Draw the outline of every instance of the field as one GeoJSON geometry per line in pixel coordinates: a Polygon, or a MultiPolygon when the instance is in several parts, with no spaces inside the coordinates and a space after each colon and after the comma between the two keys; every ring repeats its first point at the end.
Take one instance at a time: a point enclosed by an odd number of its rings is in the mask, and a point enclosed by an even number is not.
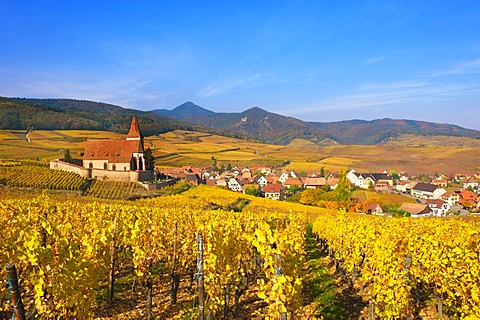
{"type": "MultiPolygon", "coordinates": [[[[480,171],[480,155],[479,140],[466,138],[442,137],[430,137],[407,135],[401,136],[382,145],[369,146],[363,145],[342,145],[320,146],[303,143],[293,143],[288,146],[271,145],[202,133],[177,130],[156,136],[146,137],[145,146],[152,149],[158,167],[171,167],[187,165],[200,166],[212,166],[212,157],[216,158],[219,165],[229,163],[240,166],[267,165],[277,167],[287,163],[289,169],[301,172],[318,172],[322,166],[327,171],[334,171],[345,167],[354,168],[358,171],[375,171],[384,170],[400,172],[405,171],[411,174],[458,173],[474,173],[480,171]]],[[[64,149],[69,149],[72,156],[80,159],[87,139],[123,139],[125,135],[99,131],[63,130],[61,131],[34,131],[29,134],[31,141],[27,142],[24,131],[0,131],[0,157],[5,158],[50,160],[63,157],[64,149]]]]}

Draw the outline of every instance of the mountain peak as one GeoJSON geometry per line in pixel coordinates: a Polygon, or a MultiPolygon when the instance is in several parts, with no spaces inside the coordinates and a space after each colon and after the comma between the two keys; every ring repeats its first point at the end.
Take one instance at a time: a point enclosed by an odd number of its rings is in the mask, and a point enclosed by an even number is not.
{"type": "Polygon", "coordinates": [[[192,102],[188,101],[171,110],[161,109],[154,110],[151,112],[158,114],[174,118],[180,120],[187,120],[196,117],[208,117],[214,115],[214,112],[201,107],[192,102]]]}

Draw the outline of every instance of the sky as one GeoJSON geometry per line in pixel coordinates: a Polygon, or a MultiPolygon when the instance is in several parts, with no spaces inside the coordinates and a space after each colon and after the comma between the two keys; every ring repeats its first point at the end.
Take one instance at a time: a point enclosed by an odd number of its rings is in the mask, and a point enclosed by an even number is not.
{"type": "Polygon", "coordinates": [[[277,113],[309,121],[325,122],[358,119],[371,120],[381,118],[409,119],[456,124],[467,128],[480,129],[480,2],[476,0],[436,1],[330,1],[316,0],[308,1],[190,0],[154,1],[0,0],[0,97],[67,98],[98,101],[141,110],[170,109],[189,101],[215,112],[240,112],[255,106],[277,113]]]}

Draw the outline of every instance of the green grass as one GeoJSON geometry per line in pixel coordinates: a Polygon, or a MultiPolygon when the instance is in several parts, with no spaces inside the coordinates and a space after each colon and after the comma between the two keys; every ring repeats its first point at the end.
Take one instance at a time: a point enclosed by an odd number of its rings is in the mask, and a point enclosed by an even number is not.
{"type": "Polygon", "coordinates": [[[329,273],[328,268],[324,265],[322,260],[326,256],[325,253],[320,251],[314,238],[311,230],[311,226],[308,226],[307,232],[306,245],[307,252],[306,256],[308,265],[311,270],[304,285],[306,290],[310,293],[312,301],[315,306],[315,310],[313,314],[317,317],[322,317],[325,319],[342,319],[342,316],[345,312],[337,296],[337,288],[335,278],[329,273]]]}
{"type": "Polygon", "coordinates": [[[359,318],[359,308],[363,308],[359,297],[349,295],[345,295],[346,290],[341,293],[339,284],[336,277],[330,273],[329,266],[325,264],[326,252],[320,250],[312,233],[312,226],[308,224],[306,236],[306,257],[310,272],[306,278],[303,289],[307,292],[306,296],[312,301],[304,301],[307,303],[311,302],[314,307],[313,316],[316,318],[337,320],[335,319],[346,319],[359,318]]]}

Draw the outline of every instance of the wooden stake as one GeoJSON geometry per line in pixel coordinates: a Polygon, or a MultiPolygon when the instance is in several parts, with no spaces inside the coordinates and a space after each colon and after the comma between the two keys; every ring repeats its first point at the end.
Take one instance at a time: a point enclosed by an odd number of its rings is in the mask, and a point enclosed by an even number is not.
{"type": "Polygon", "coordinates": [[[7,263],[6,266],[7,278],[7,282],[9,286],[10,294],[13,302],[15,319],[18,320],[26,320],[24,306],[22,301],[20,292],[18,282],[17,274],[15,265],[7,263]]]}
{"type": "Polygon", "coordinates": [[[205,301],[204,282],[203,256],[203,238],[201,232],[200,234],[199,232],[197,241],[198,245],[197,268],[197,277],[199,296],[199,320],[205,320],[204,305],[205,301]]]}
{"type": "Polygon", "coordinates": [[[115,272],[116,250],[116,245],[115,247],[116,239],[117,217],[118,216],[115,216],[114,221],[113,233],[113,237],[110,246],[110,252],[111,256],[110,263],[109,287],[107,300],[108,302],[108,306],[110,307],[112,301],[114,296],[114,290],[115,272]]]}

